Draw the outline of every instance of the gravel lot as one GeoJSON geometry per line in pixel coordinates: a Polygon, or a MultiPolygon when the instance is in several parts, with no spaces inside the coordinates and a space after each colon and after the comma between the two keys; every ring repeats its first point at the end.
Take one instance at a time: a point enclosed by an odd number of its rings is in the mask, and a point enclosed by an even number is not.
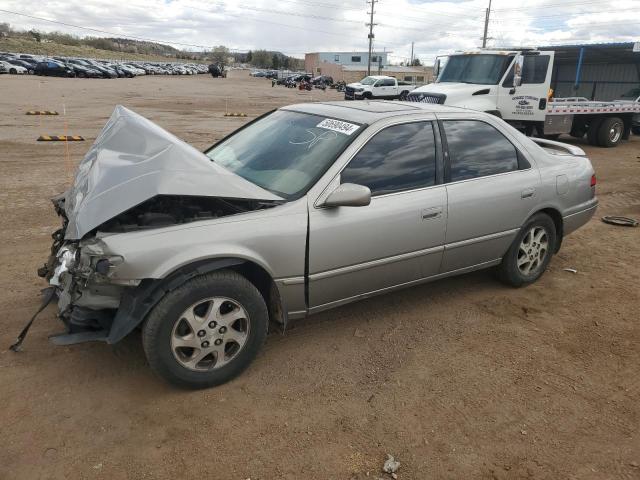
{"type": "Polygon", "coordinates": [[[191,77],[158,77],[106,80],[0,77],[0,265],[0,308],[4,313],[0,335],[0,479],[102,478],[107,479],[170,478],[248,479],[377,479],[388,452],[400,460],[399,479],[463,478],[640,479],[640,325],[640,230],[606,225],[598,219],[605,214],[640,216],[640,136],[615,149],[586,148],[596,168],[601,206],[592,223],[568,238],[539,283],[520,290],[505,288],[486,271],[409,289],[344,307],[303,320],[285,335],[271,334],[261,355],[243,376],[219,388],[194,392],[175,390],[155,378],[146,365],[137,333],[114,348],[99,343],[55,348],[46,337],[61,330],[51,306],[38,319],[19,355],[6,349],[38,306],[38,291],[46,285],[35,273],[47,256],[51,233],[58,222],[47,199],[66,188],[74,169],[117,103],[134,109],[201,150],[255,116],[282,105],[304,101],[340,98],[336,92],[302,92],[272,86],[269,80],[250,78],[246,72],[232,72],[231,78],[191,77]],[[64,135],[66,118],[68,134],[83,135],[88,141],[69,144],[69,160],[63,143],[35,142],[40,134],[64,135]],[[30,109],[64,109],[67,117],[34,117],[23,114],[30,109]],[[225,103],[230,111],[246,112],[249,118],[224,118],[225,103]]]}

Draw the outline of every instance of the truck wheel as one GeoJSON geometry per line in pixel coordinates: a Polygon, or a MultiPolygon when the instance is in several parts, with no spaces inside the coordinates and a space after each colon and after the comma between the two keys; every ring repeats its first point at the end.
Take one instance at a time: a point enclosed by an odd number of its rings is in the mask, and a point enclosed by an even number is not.
{"type": "Polygon", "coordinates": [[[371,100],[372,96],[373,95],[369,92],[365,92],[362,97],[363,99],[367,100],[371,100]]]}
{"type": "Polygon", "coordinates": [[[17,74],[17,70],[12,68],[13,69],[10,69],[9,73],[12,74],[17,74]]]}
{"type": "Polygon", "coordinates": [[[605,118],[599,127],[597,136],[599,145],[608,148],[617,146],[622,139],[624,131],[624,123],[619,117],[611,117],[609,118],[605,118]]]}
{"type": "Polygon", "coordinates": [[[508,251],[503,258],[498,270],[499,279],[505,284],[515,287],[520,287],[533,283],[541,277],[548,265],[555,249],[556,235],[555,225],[551,218],[543,213],[538,213],[530,218],[520,230],[508,251]]]}
{"type": "Polygon", "coordinates": [[[399,97],[399,100],[402,101],[406,101],[409,93],[408,91],[402,91],[399,97]]]}
{"type": "Polygon", "coordinates": [[[229,270],[222,270],[193,278],[169,293],[154,307],[144,324],[142,338],[144,350],[152,370],[162,378],[175,385],[188,388],[205,388],[225,383],[240,374],[256,356],[266,338],[268,323],[268,313],[264,299],[254,285],[241,275],[229,270]]]}
{"type": "Polygon", "coordinates": [[[601,125],[604,119],[602,118],[595,118],[590,122],[589,127],[587,131],[587,138],[590,145],[597,146],[599,145],[598,140],[598,133],[601,125]]]}

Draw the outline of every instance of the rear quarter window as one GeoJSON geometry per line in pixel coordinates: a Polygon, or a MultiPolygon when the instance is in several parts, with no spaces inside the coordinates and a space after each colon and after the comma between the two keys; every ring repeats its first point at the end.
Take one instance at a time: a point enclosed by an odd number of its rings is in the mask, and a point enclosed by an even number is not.
{"type": "Polygon", "coordinates": [[[484,122],[472,120],[448,120],[443,122],[449,152],[450,172],[449,176],[451,182],[460,181],[519,170],[518,153],[514,145],[494,127],[484,122]]]}

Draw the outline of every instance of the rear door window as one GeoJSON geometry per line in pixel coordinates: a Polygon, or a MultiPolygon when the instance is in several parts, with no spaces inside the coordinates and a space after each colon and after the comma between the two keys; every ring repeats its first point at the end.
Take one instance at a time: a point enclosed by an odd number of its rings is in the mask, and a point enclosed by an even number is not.
{"type": "Polygon", "coordinates": [[[452,182],[492,175],[518,170],[518,155],[515,146],[494,127],[484,122],[471,120],[447,120],[443,122],[449,153],[450,172],[449,177],[452,182]]]}

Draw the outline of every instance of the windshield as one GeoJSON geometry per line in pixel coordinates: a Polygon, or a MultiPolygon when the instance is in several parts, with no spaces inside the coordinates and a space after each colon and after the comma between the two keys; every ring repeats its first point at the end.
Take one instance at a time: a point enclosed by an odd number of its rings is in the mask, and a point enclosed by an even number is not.
{"type": "Polygon", "coordinates": [[[439,76],[438,83],[445,82],[467,83],[474,84],[493,85],[498,83],[505,73],[513,58],[512,56],[502,55],[478,54],[476,55],[454,55],[450,57],[443,71],[439,76]]]}
{"type": "Polygon", "coordinates": [[[359,82],[360,83],[364,85],[372,85],[378,80],[372,77],[365,77],[364,79],[359,82]]]}
{"type": "Polygon", "coordinates": [[[284,198],[291,200],[302,196],[327,169],[350,142],[359,133],[361,126],[351,123],[309,114],[278,110],[240,130],[205,153],[211,160],[249,181],[284,198]]]}

